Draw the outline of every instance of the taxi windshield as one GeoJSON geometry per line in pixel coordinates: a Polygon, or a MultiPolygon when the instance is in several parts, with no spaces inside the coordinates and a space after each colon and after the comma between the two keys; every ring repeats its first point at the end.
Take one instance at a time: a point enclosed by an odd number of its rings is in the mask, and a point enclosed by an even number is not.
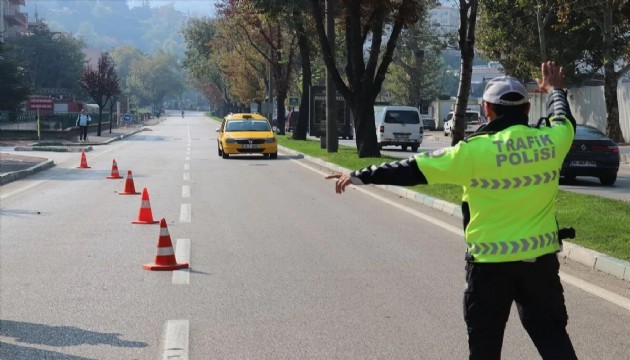
{"type": "Polygon", "coordinates": [[[267,121],[263,120],[233,120],[226,123],[226,132],[233,132],[256,131],[272,131],[267,121]]]}

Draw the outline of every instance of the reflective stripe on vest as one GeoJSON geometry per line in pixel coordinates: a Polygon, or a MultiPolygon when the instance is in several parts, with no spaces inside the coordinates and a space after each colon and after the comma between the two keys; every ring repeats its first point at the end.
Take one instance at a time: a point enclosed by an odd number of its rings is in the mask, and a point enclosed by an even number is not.
{"type": "Polygon", "coordinates": [[[540,174],[535,174],[531,176],[527,176],[507,178],[502,178],[498,179],[494,178],[472,178],[470,186],[474,188],[476,187],[484,189],[491,189],[495,190],[500,189],[506,190],[507,189],[515,189],[521,187],[533,186],[548,183],[555,180],[558,176],[558,171],[554,170],[549,172],[545,172],[540,174]]]}
{"type": "Polygon", "coordinates": [[[468,252],[474,256],[477,255],[500,255],[513,254],[521,252],[527,252],[537,250],[541,250],[547,247],[554,250],[558,243],[558,237],[557,232],[553,232],[516,240],[509,240],[488,242],[470,243],[467,242],[468,252]]]}

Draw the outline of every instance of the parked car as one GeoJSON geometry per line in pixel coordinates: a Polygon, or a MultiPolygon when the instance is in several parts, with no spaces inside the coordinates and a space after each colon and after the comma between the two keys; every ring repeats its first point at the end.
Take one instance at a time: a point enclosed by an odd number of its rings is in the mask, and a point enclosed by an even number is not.
{"type": "MultiPolygon", "coordinates": [[[[479,127],[486,124],[487,120],[477,111],[466,111],[466,125],[465,134],[471,134],[477,131],[479,127]]],[[[454,126],[454,112],[449,112],[446,118],[444,125],[444,136],[451,136],[451,133],[454,126]]]]}
{"type": "Polygon", "coordinates": [[[374,111],[377,141],[379,148],[386,146],[400,146],[404,152],[408,146],[415,152],[419,147],[423,140],[424,129],[420,121],[420,114],[418,108],[411,106],[391,106],[374,106],[374,111]]]}
{"type": "Polygon", "coordinates": [[[220,128],[216,129],[218,134],[217,139],[218,155],[226,159],[231,155],[240,154],[261,154],[272,159],[277,158],[277,141],[271,125],[265,117],[259,114],[249,113],[240,113],[238,114],[230,114],[224,118],[220,128]]]}
{"type": "Polygon", "coordinates": [[[561,171],[561,176],[570,181],[579,176],[598,177],[602,185],[613,185],[616,181],[618,171],[620,164],[620,153],[618,145],[595,127],[584,125],[577,125],[576,130],[576,134],[570,150],[565,159],[561,171]]]}
{"type": "Polygon", "coordinates": [[[436,124],[434,120],[431,117],[427,116],[422,116],[422,121],[424,129],[425,130],[431,131],[435,131],[436,129],[436,124]]]}

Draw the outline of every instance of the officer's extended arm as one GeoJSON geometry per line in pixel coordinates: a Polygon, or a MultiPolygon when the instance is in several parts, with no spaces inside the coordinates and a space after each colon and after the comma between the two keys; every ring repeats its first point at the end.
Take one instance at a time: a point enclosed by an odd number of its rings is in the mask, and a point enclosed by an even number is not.
{"type": "Polygon", "coordinates": [[[373,165],[371,167],[353,171],[350,175],[352,184],[358,185],[367,184],[377,184],[384,185],[384,184],[405,186],[421,184],[428,184],[427,180],[423,173],[419,170],[415,157],[412,156],[407,159],[397,161],[388,163],[384,163],[379,166],[373,165]]]}
{"type": "Polygon", "coordinates": [[[572,124],[574,131],[576,127],[576,122],[571,112],[569,104],[567,100],[566,91],[557,88],[548,94],[547,101],[547,106],[548,118],[552,121],[564,121],[564,118],[568,119],[572,124]]]}

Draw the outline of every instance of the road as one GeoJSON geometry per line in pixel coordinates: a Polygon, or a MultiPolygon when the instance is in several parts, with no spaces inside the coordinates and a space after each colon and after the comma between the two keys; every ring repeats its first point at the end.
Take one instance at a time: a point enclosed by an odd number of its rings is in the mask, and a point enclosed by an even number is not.
{"type": "MultiPolygon", "coordinates": [[[[0,241],[0,358],[15,360],[50,359],[436,359],[463,359],[467,357],[466,333],[461,310],[464,279],[463,242],[460,219],[372,187],[352,187],[343,197],[334,193],[333,184],[322,179],[328,170],[298,157],[281,152],[278,160],[244,156],[222,159],[216,154],[215,123],[188,112],[185,119],[172,117],[146,131],[87,153],[88,169],[78,169],[78,153],[56,154],[56,167],[0,187],[0,215],[2,234],[0,241]],[[191,269],[172,272],[144,271],[142,264],[153,262],[160,231],[158,226],[130,224],[139,216],[140,196],[120,196],[126,180],[107,180],[114,158],[122,174],[132,169],[135,188],[149,190],[153,218],[165,218],[178,262],[190,262],[191,269]]],[[[630,338],[627,334],[630,317],[630,291],[626,282],[613,279],[565,261],[562,268],[569,318],[569,331],[581,359],[622,359],[630,352],[630,338]],[[622,301],[605,300],[606,290],[622,301]]],[[[505,334],[504,359],[537,359],[536,352],[513,311],[505,334]]]]}
{"type": "MultiPolygon", "coordinates": [[[[630,166],[626,165],[620,167],[618,174],[617,180],[613,186],[607,186],[601,185],[599,179],[586,177],[579,177],[574,181],[566,183],[562,177],[560,181],[561,189],[574,192],[593,195],[626,201],[630,201],[630,166]]],[[[418,151],[420,152],[427,151],[432,151],[444,147],[450,146],[450,138],[443,136],[443,132],[426,132],[423,142],[418,151]]],[[[384,155],[400,158],[405,158],[411,156],[415,152],[409,151],[402,151],[400,147],[389,146],[380,151],[384,155]]],[[[356,146],[356,142],[354,141],[340,139],[339,143],[348,146],[356,146]]]]}

